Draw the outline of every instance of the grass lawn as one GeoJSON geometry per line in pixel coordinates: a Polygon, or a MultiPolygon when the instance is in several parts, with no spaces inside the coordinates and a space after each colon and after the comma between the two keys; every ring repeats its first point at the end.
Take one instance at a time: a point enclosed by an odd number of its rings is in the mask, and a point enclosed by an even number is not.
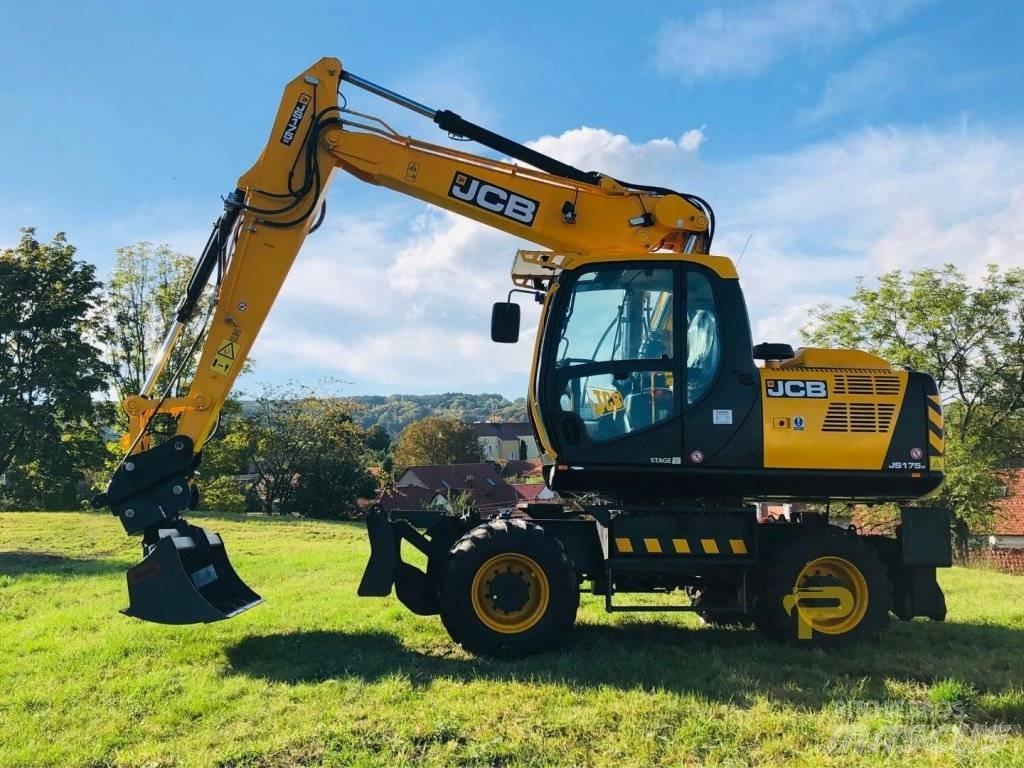
{"type": "Polygon", "coordinates": [[[707,630],[686,614],[606,615],[598,598],[584,596],[577,628],[566,651],[519,662],[477,660],[452,645],[437,618],[417,618],[392,598],[360,599],[354,593],[369,548],[361,525],[196,516],[198,522],[223,533],[237,570],[268,602],[228,622],[178,628],[145,624],[117,613],[125,603],[123,569],[137,559],[137,541],[126,539],[113,516],[83,513],[0,513],[0,765],[162,766],[167,765],[482,765],[652,766],[657,765],[1024,765],[1024,577],[957,568],[941,574],[950,610],[949,622],[896,623],[879,643],[841,652],[807,651],[764,643],[751,631],[707,630]]]}

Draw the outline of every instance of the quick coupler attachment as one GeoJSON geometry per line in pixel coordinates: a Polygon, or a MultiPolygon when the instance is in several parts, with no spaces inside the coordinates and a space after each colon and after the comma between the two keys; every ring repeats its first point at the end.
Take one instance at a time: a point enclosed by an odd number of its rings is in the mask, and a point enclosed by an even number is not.
{"type": "Polygon", "coordinates": [[[152,540],[143,545],[145,556],[142,562],[126,571],[130,606],[123,610],[124,614],[147,621],[164,624],[206,623],[230,618],[262,602],[262,598],[241,580],[231,565],[220,535],[179,520],[173,527],[161,528],[148,532],[146,538],[152,540]]]}
{"type": "Polygon", "coordinates": [[[183,436],[176,436],[166,442],[148,450],[127,456],[111,479],[106,492],[93,500],[93,507],[109,506],[128,534],[139,534],[161,524],[178,518],[179,514],[193,505],[193,488],[190,481],[196,464],[192,440],[183,436]]]}

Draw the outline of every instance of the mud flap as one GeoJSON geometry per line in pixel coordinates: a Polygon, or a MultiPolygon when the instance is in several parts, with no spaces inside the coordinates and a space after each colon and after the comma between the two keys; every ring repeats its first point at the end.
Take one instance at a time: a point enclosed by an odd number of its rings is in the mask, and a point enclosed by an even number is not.
{"type": "Polygon", "coordinates": [[[914,617],[926,617],[940,622],[945,620],[947,611],[944,595],[937,581],[935,568],[926,566],[908,566],[901,569],[899,581],[894,586],[894,611],[901,620],[908,620],[914,617]]]}
{"type": "MultiPolygon", "coordinates": [[[[901,583],[894,591],[901,599],[905,615],[927,617],[937,621],[944,621],[946,614],[945,598],[936,578],[936,568],[952,566],[951,523],[951,511],[944,508],[902,507],[898,535],[901,551],[901,583]]],[[[897,609],[897,614],[904,618],[897,609]]]]}
{"type": "Polygon", "coordinates": [[[384,511],[376,510],[368,514],[366,524],[371,547],[371,553],[357,592],[358,596],[389,596],[396,579],[399,556],[400,538],[395,535],[392,524],[384,511]]]}
{"type": "Polygon", "coordinates": [[[262,602],[262,598],[243,582],[232,567],[220,536],[195,526],[187,526],[158,530],[158,541],[152,545],[143,561],[127,571],[129,606],[121,613],[147,621],[164,624],[206,623],[230,618],[262,602]]]}

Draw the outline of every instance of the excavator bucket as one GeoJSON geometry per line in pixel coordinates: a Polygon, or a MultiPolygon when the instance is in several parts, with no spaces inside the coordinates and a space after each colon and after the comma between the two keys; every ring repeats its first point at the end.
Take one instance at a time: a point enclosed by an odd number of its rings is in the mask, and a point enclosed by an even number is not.
{"type": "Polygon", "coordinates": [[[208,623],[232,617],[262,602],[262,598],[241,580],[231,565],[220,537],[194,525],[181,528],[161,529],[156,543],[148,546],[148,552],[142,562],[126,571],[130,606],[122,611],[126,615],[152,622],[166,624],[208,623]]]}

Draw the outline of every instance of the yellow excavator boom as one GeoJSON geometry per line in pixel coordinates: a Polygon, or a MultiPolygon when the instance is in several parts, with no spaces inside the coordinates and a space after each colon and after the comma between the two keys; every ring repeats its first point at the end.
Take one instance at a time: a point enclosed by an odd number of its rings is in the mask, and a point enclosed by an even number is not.
{"type": "MultiPolygon", "coordinates": [[[[576,253],[593,260],[644,255],[658,250],[692,254],[694,260],[706,253],[710,222],[707,210],[677,194],[639,189],[596,174],[586,182],[401,136],[379,119],[338,106],[338,95],[346,78],[407,104],[415,103],[345,72],[339,59],[325,57],[287,84],[267,144],[253,167],[239,178],[236,192],[228,198],[225,216],[231,220],[230,232],[214,245],[223,251],[223,272],[214,313],[200,353],[197,372],[186,398],[164,399],[154,389],[184,318],[178,319],[142,393],[124,402],[132,426],[124,442],[134,454],[150,448],[144,433],[154,413],[166,411],[179,418],[176,434],[189,437],[198,451],[208,436],[223,405],[308,233],[321,217],[332,175],[337,167],[367,182],[384,186],[556,251],[576,253]]],[[[418,111],[437,116],[435,111],[417,104],[418,111]]]]}

